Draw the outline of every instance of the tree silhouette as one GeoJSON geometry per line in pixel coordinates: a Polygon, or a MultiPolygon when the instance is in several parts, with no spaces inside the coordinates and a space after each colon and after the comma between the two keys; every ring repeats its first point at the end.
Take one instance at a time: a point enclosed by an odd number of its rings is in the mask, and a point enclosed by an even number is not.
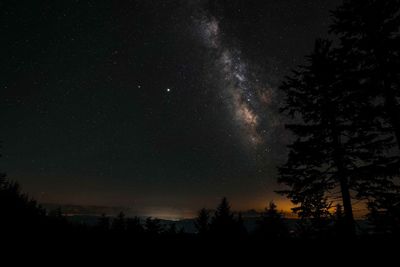
{"type": "Polygon", "coordinates": [[[64,216],[64,215],[61,208],[59,207],[55,209],[48,212],[47,217],[45,218],[47,221],[47,227],[50,228],[54,228],[50,230],[56,231],[61,229],[66,230],[70,226],[67,220],[66,216],[64,216]]]}
{"type": "Polygon", "coordinates": [[[285,81],[280,88],[286,93],[286,102],[281,112],[288,114],[295,122],[285,126],[292,131],[297,138],[289,147],[289,155],[287,163],[281,167],[279,181],[291,187],[291,190],[285,190],[280,192],[286,195],[296,204],[300,204],[306,201],[318,203],[319,199],[336,197],[334,192],[339,190],[343,204],[344,214],[344,225],[348,235],[354,235],[355,230],[351,198],[364,199],[378,196],[380,190],[397,192],[397,187],[393,180],[398,171],[398,157],[390,155],[390,149],[394,146],[393,137],[387,134],[387,128],[381,120],[374,119],[378,111],[371,107],[371,98],[360,89],[360,75],[351,71],[348,66],[359,65],[354,58],[350,57],[343,48],[333,49],[330,41],[324,40],[317,40],[313,54],[308,57],[308,65],[302,66],[289,77],[285,81]]]}
{"type": "Polygon", "coordinates": [[[160,220],[156,218],[154,218],[148,217],[145,222],[145,226],[146,232],[150,237],[155,237],[161,234],[163,231],[164,230],[160,220]]]}
{"type": "Polygon", "coordinates": [[[400,237],[400,195],[396,194],[387,193],[387,195],[381,194],[379,198],[369,202],[368,205],[368,211],[369,209],[368,218],[369,222],[373,225],[373,233],[383,235],[390,235],[400,237]]]}
{"type": "Polygon", "coordinates": [[[239,237],[243,238],[247,237],[248,233],[247,228],[246,228],[244,220],[242,216],[242,213],[239,212],[237,218],[236,225],[237,223],[237,232],[239,236],[239,237]]]}
{"type": "Polygon", "coordinates": [[[120,233],[125,231],[126,229],[126,223],[125,214],[121,211],[117,216],[117,217],[113,219],[112,224],[112,230],[120,233]]]}
{"type": "Polygon", "coordinates": [[[363,101],[368,103],[368,111],[361,112],[359,117],[370,123],[378,121],[380,125],[375,129],[376,135],[387,136],[389,132],[395,137],[394,141],[399,149],[394,150],[395,145],[388,142],[376,142],[376,146],[387,150],[384,155],[377,157],[371,166],[361,169],[357,176],[362,177],[362,181],[357,181],[358,192],[360,197],[364,197],[368,199],[370,209],[376,218],[377,213],[375,207],[379,210],[380,217],[387,213],[386,217],[400,217],[398,210],[390,207],[397,207],[400,191],[398,179],[400,170],[400,86],[400,77],[397,72],[400,67],[400,2],[396,0],[387,1],[365,0],[347,0],[333,12],[334,23],[331,27],[331,31],[340,37],[340,55],[343,62],[342,66],[347,82],[353,85],[352,90],[363,96],[363,100],[357,98],[359,102],[363,101]]]}
{"type": "MultiPolygon", "coordinates": [[[[0,173],[0,186],[3,186],[5,184],[6,180],[6,174],[1,172],[0,173]]],[[[0,156],[1,158],[1,154],[0,156]]]]}
{"type": "Polygon", "coordinates": [[[139,217],[135,216],[135,217],[126,219],[126,229],[128,233],[140,236],[144,233],[144,228],[139,217]]]}
{"type": "Polygon", "coordinates": [[[171,223],[168,227],[165,232],[168,236],[176,236],[178,232],[177,230],[176,223],[171,223]]]}
{"type": "Polygon", "coordinates": [[[44,230],[46,215],[46,211],[39,206],[37,202],[21,191],[20,185],[16,182],[14,182],[3,179],[0,185],[0,212],[2,216],[0,223],[3,226],[2,229],[7,229],[11,231],[23,231],[44,230]]]}
{"type": "MultiPolygon", "coordinates": [[[[330,212],[331,206],[332,205],[325,196],[325,193],[321,191],[308,195],[306,195],[302,201],[300,206],[293,208],[293,211],[298,214],[300,219],[297,224],[298,228],[299,235],[304,238],[327,238],[330,233],[330,226],[332,222],[332,216],[330,212]]],[[[346,236],[354,233],[349,233],[348,225],[346,220],[344,220],[344,228],[346,236]]]]}
{"type": "Polygon", "coordinates": [[[334,190],[340,188],[343,207],[343,227],[349,234],[354,231],[351,198],[367,200],[372,214],[394,218],[400,217],[397,208],[400,190],[398,180],[400,169],[400,77],[397,72],[400,67],[400,1],[354,0],[344,0],[343,4],[332,12],[334,21],[329,31],[338,36],[340,41],[337,48],[332,49],[329,41],[317,41],[314,52],[309,58],[309,65],[303,66],[284,82],[281,88],[287,95],[286,103],[282,111],[292,117],[296,123],[287,126],[297,136],[297,140],[291,145],[288,162],[280,169],[280,182],[290,186],[291,190],[283,192],[296,204],[304,202],[305,197],[322,193],[324,197],[331,197],[334,190]]]}
{"type": "Polygon", "coordinates": [[[231,213],[231,208],[229,202],[225,196],[221,201],[216,210],[212,219],[210,227],[211,233],[216,237],[227,238],[231,238],[237,235],[237,223],[232,212],[231,213]]]}
{"type": "Polygon", "coordinates": [[[208,234],[210,229],[210,215],[209,211],[204,208],[198,212],[198,215],[196,219],[195,220],[194,224],[197,230],[197,232],[200,236],[204,236],[208,234]]]}
{"type": "Polygon", "coordinates": [[[102,231],[108,231],[110,228],[110,218],[106,216],[107,215],[103,213],[99,218],[97,226],[98,229],[102,231]]]}
{"type": "Polygon", "coordinates": [[[333,230],[336,237],[345,237],[346,231],[345,227],[345,223],[342,205],[338,204],[337,203],[333,219],[333,230]]]}
{"type": "Polygon", "coordinates": [[[284,238],[288,236],[288,230],[283,218],[282,214],[278,212],[277,207],[274,202],[270,202],[268,207],[266,207],[264,212],[260,215],[262,216],[257,220],[257,224],[255,232],[258,237],[265,239],[277,239],[284,238]]]}
{"type": "Polygon", "coordinates": [[[340,190],[349,234],[354,233],[354,225],[349,184],[348,167],[353,165],[353,159],[350,153],[355,147],[349,147],[349,136],[355,136],[348,125],[349,119],[350,107],[346,101],[342,88],[337,87],[337,65],[335,61],[335,55],[331,48],[331,42],[324,40],[317,40],[313,54],[309,58],[309,65],[303,66],[284,82],[280,88],[286,93],[286,104],[281,110],[299,122],[286,125],[297,137],[296,141],[289,146],[290,150],[287,163],[280,168],[279,182],[290,186],[292,190],[280,191],[285,194],[296,204],[309,202],[310,205],[318,202],[324,194],[339,186],[340,190]],[[347,138],[347,142],[343,139],[345,134],[347,138]]]}

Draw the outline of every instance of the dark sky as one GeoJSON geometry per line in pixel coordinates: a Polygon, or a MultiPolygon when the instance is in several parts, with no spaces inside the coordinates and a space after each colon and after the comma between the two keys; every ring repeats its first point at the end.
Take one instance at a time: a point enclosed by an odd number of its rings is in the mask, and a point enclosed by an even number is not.
{"type": "Polygon", "coordinates": [[[276,87],[288,70],[303,62],[303,57],[311,51],[315,38],[326,35],[329,23],[329,11],[341,1],[324,0],[206,1],[153,1],[68,1],[39,0],[35,1],[1,1],[1,20],[0,25],[1,43],[0,96],[2,129],[0,137],[3,144],[0,168],[7,172],[9,177],[22,183],[24,189],[42,202],[128,206],[143,211],[157,210],[161,213],[189,213],[203,206],[213,207],[222,196],[227,196],[236,209],[260,208],[268,201],[274,199],[284,208],[284,201],[273,192],[276,188],[276,167],[285,157],[285,144],[288,138],[277,111],[281,97],[276,87]]]}

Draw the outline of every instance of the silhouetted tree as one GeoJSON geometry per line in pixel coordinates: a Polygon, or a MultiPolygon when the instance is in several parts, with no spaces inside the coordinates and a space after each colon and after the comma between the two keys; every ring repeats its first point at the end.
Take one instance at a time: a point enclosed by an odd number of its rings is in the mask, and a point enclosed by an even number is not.
{"type": "Polygon", "coordinates": [[[0,222],[3,226],[3,229],[8,229],[11,231],[18,230],[16,231],[42,230],[46,222],[46,211],[39,206],[36,201],[30,198],[26,194],[21,192],[20,186],[17,182],[13,182],[3,179],[0,185],[0,214],[3,216],[0,222]]]}
{"type": "Polygon", "coordinates": [[[331,42],[324,40],[317,40],[313,54],[309,58],[309,65],[303,66],[284,82],[280,88],[286,93],[286,105],[282,108],[282,112],[286,113],[299,122],[286,125],[297,137],[296,141],[289,146],[290,150],[287,163],[280,168],[279,182],[290,186],[292,190],[282,191],[296,204],[317,199],[321,193],[326,193],[336,187],[340,188],[349,234],[354,233],[354,223],[349,184],[348,167],[354,163],[346,151],[347,144],[344,139],[344,135],[350,136],[354,133],[348,131],[349,115],[351,111],[342,90],[334,85],[338,84],[337,67],[334,54],[331,48],[331,42]],[[318,197],[312,197],[314,193],[318,197]]]}
{"type": "Polygon", "coordinates": [[[165,232],[167,235],[172,236],[178,235],[177,234],[177,232],[176,223],[171,223],[168,227],[166,231],[165,232]]]}
{"type": "Polygon", "coordinates": [[[110,218],[106,216],[107,215],[103,213],[101,216],[102,217],[99,217],[97,226],[99,230],[106,231],[108,231],[110,228],[110,218]]]}
{"type": "Polygon", "coordinates": [[[61,230],[67,230],[65,229],[69,227],[67,219],[64,215],[60,206],[57,209],[51,210],[46,218],[48,222],[48,228],[54,228],[51,230],[56,231],[63,229],[61,230]]]}
{"type": "Polygon", "coordinates": [[[360,96],[357,101],[367,103],[367,109],[359,113],[359,119],[363,119],[370,123],[377,122],[379,126],[375,131],[376,135],[385,136],[392,133],[399,149],[393,150],[394,145],[387,142],[376,142],[374,146],[386,149],[385,154],[377,157],[371,165],[361,169],[355,176],[362,177],[361,181],[355,179],[359,197],[364,197],[368,199],[370,209],[378,208],[380,214],[387,212],[387,217],[396,217],[393,209],[385,207],[395,206],[400,193],[399,183],[400,161],[400,78],[399,74],[400,64],[400,1],[396,0],[385,1],[371,0],[345,0],[343,4],[333,12],[334,23],[331,27],[331,31],[339,36],[340,42],[339,56],[342,63],[343,75],[347,84],[352,84],[352,89],[360,96]]]}
{"type": "Polygon", "coordinates": [[[368,215],[368,219],[372,226],[373,231],[375,234],[396,236],[400,236],[400,196],[395,194],[388,193],[387,195],[381,194],[379,197],[368,203],[368,208],[369,212],[368,215]]]}
{"type": "Polygon", "coordinates": [[[345,227],[345,223],[342,205],[338,204],[337,204],[333,219],[334,223],[333,228],[334,226],[334,233],[336,236],[337,237],[345,237],[346,231],[345,227]]]}
{"type": "Polygon", "coordinates": [[[239,212],[237,218],[236,225],[237,223],[237,232],[239,236],[239,237],[244,238],[247,236],[248,232],[246,227],[245,224],[244,220],[242,216],[242,213],[239,212]]]}
{"type": "Polygon", "coordinates": [[[183,226],[179,228],[177,234],[180,236],[184,236],[186,233],[185,229],[183,226]]]}
{"type": "Polygon", "coordinates": [[[237,235],[237,223],[231,210],[230,204],[229,204],[228,200],[224,197],[221,201],[215,212],[211,222],[210,229],[212,234],[217,237],[229,238],[233,237],[237,235]]]}
{"type": "Polygon", "coordinates": [[[27,194],[23,193],[19,184],[6,178],[6,174],[1,172],[0,173],[0,212],[1,216],[0,223],[0,230],[4,230],[10,233],[29,231],[43,230],[47,222],[46,217],[46,212],[34,199],[30,198],[27,194]]]}
{"type": "Polygon", "coordinates": [[[345,227],[348,235],[354,235],[355,229],[351,200],[352,196],[360,199],[377,194],[377,188],[384,186],[388,191],[388,185],[395,186],[392,179],[395,173],[396,158],[389,155],[387,150],[393,146],[393,137],[381,133],[384,128],[378,120],[372,120],[367,115],[370,109],[369,97],[356,90],[357,84],[348,74],[342,63],[342,49],[332,49],[330,41],[317,40],[313,54],[309,58],[309,64],[294,72],[292,77],[288,77],[281,87],[286,94],[286,103],[282,111],[290,116],[295,122],[286,126],[298,138],[289,146],[290,150],[287,163],[280,168],[280,182],[290,186],[292,190],[280,191],[289,197],[296,205],[302,202],[308,197],[316,199],[310,195],[323,193],[325,197],[335,197],[331,192],[339,189],[343,203],[345,227]]]}
{"type": "MultiPolygon", "coordinates": [[[[293,208],[293,211],[299,215],[298,228],[299,236],[307,238],[322,238],[327,237],[330,233],[330,225],[332,222],[332,216],[330,212],[331,204],[324,195],[326,193],[322,191],[316,192],[315,191],[311,194],[301,196],[302,199],[300,203],[300,206],[293,208]]],[[[346,235],[348,235],[348,225],[345,224],[346,235]]]]}
{"type": "Polygon", "coordinates": [[[6,180],[6,174],[1,172],[0,173],[0,188],[5,184],[6,180]]]}
{"type": "Polygon", "coordinates": [[[126,222],[126,226],[127,232],[133,234],[138,235],[142,235],[144,232],[144,228],[139,217],[136,216],[132,218],[127,218],[126,222]]]}
{"type": "Polygon", "coordinates": [[[209,211],[204,208],[198,212],[198,215],[194,223],[197,230],[197,233],[202,236],[204,236],[208,234],[210,229],[210,215],[209,211]]]}
{"type": "Polygon", "coordinates": [[[262,213],[260,218],[255,222],[257,223],[255,233],[258,237],[266,239],[277,239],[284,238],[288,236],[288,229],[283,219],[282,214],[278,212],[277,207],[274,202],[270,202],[268,207],[266,207],[264,212],[262,213]]]}
{"type": "Polygon", "coordinates": [[[113,219],[112,224],[112,230],[113,230],[117,232],[122,232],[126,230],[126,223],[125,214],[121,211],[117,216],[117,217],[113,219]]]}
{"type": "Polygon", "coordinates": [[[150,217],[146,219],[145,223],[145,227],[146,233],[152,237],[154,237],[161,234],[163,231],[164,230],[160,220],[156,218],[154,218],[154,219],[150,217]]]}

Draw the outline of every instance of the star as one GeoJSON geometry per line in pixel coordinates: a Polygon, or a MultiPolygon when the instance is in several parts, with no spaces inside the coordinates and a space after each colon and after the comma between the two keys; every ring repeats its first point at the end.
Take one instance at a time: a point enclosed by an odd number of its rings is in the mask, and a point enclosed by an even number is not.
{"type": "Polygon", "coordinates": [[[169,92],[172,90],[169,88],[167,88],[166,91],[169,92]]]}

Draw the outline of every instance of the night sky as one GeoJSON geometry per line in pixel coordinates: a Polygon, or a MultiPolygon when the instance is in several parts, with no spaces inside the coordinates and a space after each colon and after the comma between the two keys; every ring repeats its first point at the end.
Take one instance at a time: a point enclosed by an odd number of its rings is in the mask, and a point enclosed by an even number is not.
{"type": "Polygon", "coordinates": [[[203,0],[183,1],[77,1],[38,0],[34,1],[0,1],[1,18],[0,27],[1,40],[0,97],[2,130],[0,136],[2,143],[0,169],[6,171],[9,178],[19,181],[25,190],[41,202],[89,205],[124,206],[155,215],[170,214],[185,216],[202,207],[214,207],[222,196],[227,196],[235,209],[260,209],[273,198],[283,210],[288,202],[276,194],[276,166],[286,158],[285,146],[290,137],[283,129],[283,121],[277,111],[282,97],[276,88],[290,69],[304,62],[304,56],[311,52],[315,38],[326,36],[330,21],[328,12],[341,1],[323,0],[207,1],[203,0]]]}

